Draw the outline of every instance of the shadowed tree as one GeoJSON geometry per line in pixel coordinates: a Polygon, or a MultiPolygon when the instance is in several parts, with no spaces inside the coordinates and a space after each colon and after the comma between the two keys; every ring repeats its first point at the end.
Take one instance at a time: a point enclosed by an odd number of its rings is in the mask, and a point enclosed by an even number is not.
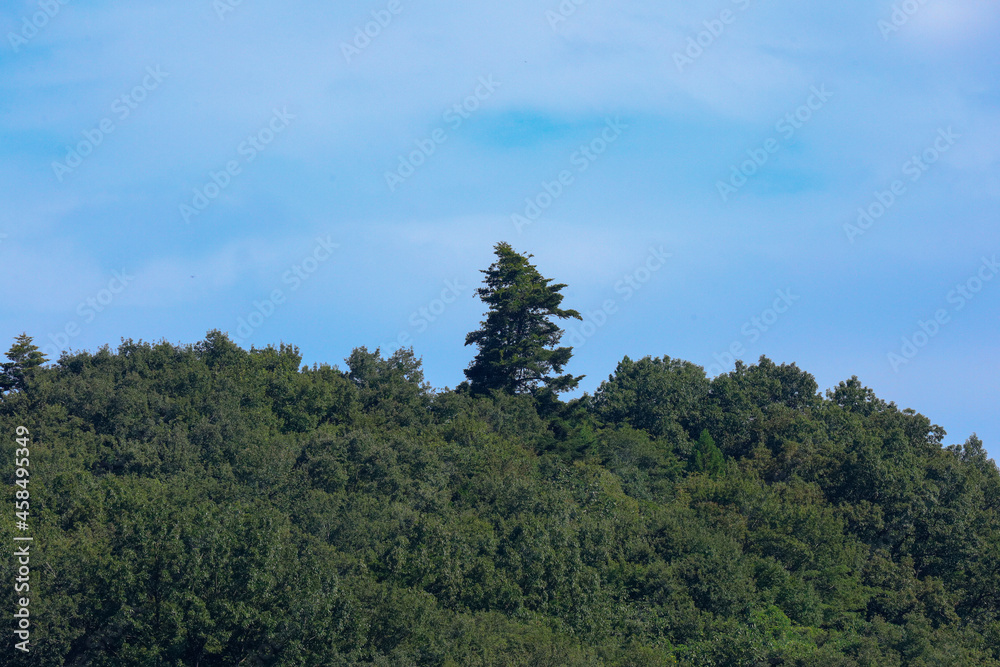
{"type": "Polygon", "coordinates": [[[704,429],[701,433],[699,439],[695,445],[692,458],[689,463],[689,467],[692,472],[706,473],[713,478],[723,473],[725,468],[725,461],[722,453],[716,445],[708,430],[704,429]]]}
{"type": "Polygon", "coordinates": [[[495,246],[496,261],[484,272],[485,286],[477,289],[477,295],[490,307],[481,328],[468,334],[465,345],[478,345],[479,352],[465,373],[473,393],[482,394],[494,389],[513,394],[536,393],[540,384],[551,393],[573,390],[583,376],[558,375],[572,355],[571,347],[556,347],[564,332],[549,317],[583,319],[576,310],[564,310],[559,307],[563,297],[559,292],[566,284],[550,284],[553,280],[544,278],[528,260],[532,255],[524,256],[514,251],[509,244],[501,242],[495,246]]]}

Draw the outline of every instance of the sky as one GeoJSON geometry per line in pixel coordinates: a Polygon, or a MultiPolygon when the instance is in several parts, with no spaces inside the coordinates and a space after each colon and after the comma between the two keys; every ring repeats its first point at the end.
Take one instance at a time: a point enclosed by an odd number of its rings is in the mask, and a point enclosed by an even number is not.
{"type": "Polygon", "coordinates": [[[566,371],[586,376],[576,394],[594,391],[624,357],[667,356],[697,363],[713,376],[763,356],[813,373],[822,391],[856,375],[881,398],[922,413],[947,430],[944,444],[962,443],[975,431],[995,458],[1000,452],[1000,346],[1000,227],[1000,5],[980,0],[922,0],[793,4],[750,0],[680,3],[586,0],[490,3],[376,1],[267,3],[256,0],[115,3],[102,0],[7,0],[0,15],[0,237],[0,344],[26,331],[52,360],[66,350],[94,350],[126,339],[191,344],[218,328],[246,348],[293,343],[308,363],[343,364],[352,349],[413,347],[432,386],[457,386],[476,351],[463,342],[484,317],[484,305],[474,296],[501,240],[528,255],[543,276],[565,284],[563,307],[580,310],[585,320],[563,322],[575,353],[566,371]]]}

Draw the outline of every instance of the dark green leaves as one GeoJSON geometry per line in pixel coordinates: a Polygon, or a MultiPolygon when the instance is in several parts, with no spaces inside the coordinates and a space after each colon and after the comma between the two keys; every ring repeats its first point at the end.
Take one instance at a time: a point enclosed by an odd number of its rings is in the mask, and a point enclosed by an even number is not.
{"type": "Polygon", "coordinates": [[[477,289],[477,295],[490,307],[481,328],[468,334],[465,344],[478,346],[479,352],[465,373],[474,394],[485,394],[495,390],[513,394],[534,392],[541,386],[555,393],[572,390],[583,376],[558,375],[572,356],[571,347],[557,347],[564,332],[548,318],[583,318],[576,310],[564,310],[559,307],[563,297],[559,292],[567,285],[551,284],[552,280],[543,278],[525,256],[518,254],[506,242],[495,245],[497,261],[485,272],[485,286],[477,289]]]}

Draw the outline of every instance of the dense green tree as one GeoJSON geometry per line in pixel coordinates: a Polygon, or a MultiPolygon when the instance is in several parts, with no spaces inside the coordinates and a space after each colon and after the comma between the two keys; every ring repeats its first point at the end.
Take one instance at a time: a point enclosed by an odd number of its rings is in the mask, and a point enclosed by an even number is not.
{"type": "Polygon", "coordinates": [[[372,418],[379,416],[401,424],[425,421],[432,394],[430,386],[425,382],[421,362],[413,353],[411,348],[402,348],[395,351],[390,357],[383,359],[378,349],[371,353],[364,346],[354,350],[346,360],[348,368],[346,376],[355,386],[357,399],[356,412],[372,418]]]}
{"type": "Polygon", "coordinates": [[[41,366],[47,361],[44,355],[32,341],[32,337],[23,333],[16,338],[14,343],[5,355],[9,361],[0,365],[0,395],[12,390],[19,391],[25,389],[27,383],[33,374],[35,369],[41,366]]]}
{"type": "Polygon", "coordinates": [[[716,445],[708,430],[704,428],[695,444],[690,461],[690,470],[707,474],[713,478],[724,471],[725,463],[722,453],[716,445]]]}
{"type": "Polygon", "coordinates": [[[626,356],[618,365],[615,371],[596,391],[593,400],[594,411],[603,420],[614,423],[627,422],[636,428],[643,429],[656,436],[668,436],[678,440],[685,440],[698,432],[695,428],[702,420],[701,414],[710,390],[710,384],[705,375],[703,368],[688,362],[667,357],[657,358],[645,357],[635,362],[626,356]]]}
{"type": "Polygon", "coordinates": [[[959,446],[955,445],[947,448],[948,450],[956,453],[961,461],[971,465],[981,470],[986,473],[995,472],[997,467],[992,460],[988,458],[987,453],[984,448],[982,441],[974,432],[963,445],[959,446]]]}
{"type": "Polygon", "coordinates": [[[583,318],[577,311],[560,309],[564,284],[552,284],[552,279],[543,278],[528,260],[532,255],[525,256],[515,252],[508,243],[498,243],[495,247],[496,261],[483,272],[485,286],[477,289],[477,296],[490,307],[481,328],[468,334],[464,344],[477,346],[479,350],[465,374],[474,394],[483,394],[496,390],[516,394],[536,391],[540,386],[555,393],[574,389],[583,376],[558,375],[572,356],[572,347],[557,347],[564,332],[548,318],[583,318]]]}

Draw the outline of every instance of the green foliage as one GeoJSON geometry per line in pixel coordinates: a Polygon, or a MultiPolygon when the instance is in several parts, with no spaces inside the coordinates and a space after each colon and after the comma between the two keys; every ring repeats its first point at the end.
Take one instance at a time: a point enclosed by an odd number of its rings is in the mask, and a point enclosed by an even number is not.
{"type": "Polygon", "coordinates": [[[425,383],[420,361],[414,357],[412,349],[404,348],[396,351],[387,359],[382,359],[377,349],[373,354],[363,347],[354,350],[346,361],[348,368],[347,378],[357,387],[357,402],[355,418],[360,418],[364,415],[381,417],[404,425],[424,419],[429,403],[430,387],[425,383]]]}
{"type": "Polygon", "coordinates": [[[705,473],[714,478],[723,473],[725,466],[724,458],[707,429],[703,429],[695,446],[690,463],[689,468],[692,472],[705,473]]]}
{"type": "Polygon", "coordinates": [[[484,394],[494,390],[517,394],[536,391],[541,386],[553,394],[574,389],[583,376],[561,375],[554,376],[549,373],[560,373],[573,354],[570,347],[556,347],[564,332],[547,318],[554,317],[583,319],[577,311],[558,308],[563,297],[559,292],[567,285],[559,284],[551,285],[552,280],[543,278],[528,260],[532,255],[517,254],[508,243],[498,243],[495,247],[496,261],[484,272],[485,286],[477,289],[477,295],[490,307],[481,328],[467,334],[465,345],[477,345],[479,352],[465,373],[473,393],[484,394]]]}
{"type": "MultiPolygon", "coordinates": [[[[19,424],[31,430],[32,653],[18,658],[23,665],[230,665],[527,666],[793,665],[802,667],[940,665],[1000,667],[1000,474],[977,437],[942,448],[943,431],[923,416],[879,399],[854,377],[821,397],[808,373],[764,359],[709,381],[699,366],[667,358],[623,361],[595,395],[562,404],[552,393],[430,391],[413,351],[353,350],[343,371],[325,364],[307,368],[293,345],[244,350],[215,330],[194,346],[123,341],[119,348],[68,354],[44,367],[24,335],[7,356],[27,380],[0,401],[0,432],[10,435],[19,424]]],[[[3,438],[0,457],[12,462],[16,442],[3,438]]],[[[15,578],[8,545],[0,577],[15,578]]],[[[14,518],[7,511],[0,523],[11,534],[14,518]]]]}
{"type": "Polygon", "coordinates": [[[45,357],[38,347],[33,344],[32,338],[24,332],[16,338],[14,343],[5,355],[9,361],[0,365],[0,395],[12,390],[17,391],[23,391],[26,387],[35,370],[47,361],[45,357]]]}
{"type": "Polygon", "coordinates": [[[702,367],[665,356],[661,358],[646,357],[634,362],[627,355],[618,365],[614,374],[598,388],[593,401],[595,413],[602,419],[612,423],[625,422],[659,437],[671,437],[683,443],[689,434],[696,433],[695,427],[703,421],[701,414],[703,404],[709,393],[710,386],[702,367]]]}

